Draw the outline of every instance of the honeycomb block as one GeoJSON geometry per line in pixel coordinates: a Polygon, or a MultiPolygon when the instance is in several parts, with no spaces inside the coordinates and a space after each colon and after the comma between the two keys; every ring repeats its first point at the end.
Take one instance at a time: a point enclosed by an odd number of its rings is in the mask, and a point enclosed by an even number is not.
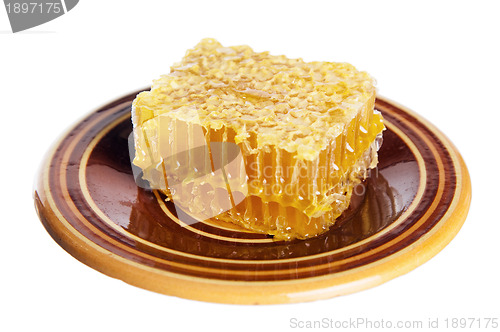
{"type": "Polygon", "coordinates": [[[255,52],[248,46],[224,47],[214,39],[205,39],[187,53],[181,62],[172,66],[170,74],[162,76],[154,82],[150,91],[139,93],[132,106],[136,156],[133,162],[143,170],[145,179],[155,188],[162,191],[177,205],[198,220],[213,218],[237,224],[253,231],[274,235],[276,239],[308,238],[319,234],[328,229],[348,206],[353,187],[366,177],[369,169],[376,166],[378,149],[384,127],[380,113],[374,111],[375,93],[374,81],[367,73],[359,71],[348,63],[312,62],[255,52]]]}

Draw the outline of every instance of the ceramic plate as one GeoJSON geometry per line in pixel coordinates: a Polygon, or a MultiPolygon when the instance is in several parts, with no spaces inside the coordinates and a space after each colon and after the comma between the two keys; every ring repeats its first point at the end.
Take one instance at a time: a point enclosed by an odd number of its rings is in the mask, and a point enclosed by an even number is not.
{"type": "Polygon", "coordinates": [[[320,236],[308,240],[276,241],[264,235],[252,233],[228,224],[207,222],[185,225],[177,217],[174,209],[160,194],[136,187],[133,177],[128,153],[127,138],[131,131],[130,106],[137,93],[132,93],[93,112],[71,129],[54,147],[44,162],[35,191],[35,203],[40,219],[54,240],[78,260],[110,276],[152,291],[185,298],[212,302],[254,304],[298,302],[334,297],[375,286],[407,272],[422,264],[440,251],[458,232],[467,214],[471,196],[470,179],[462,158],[447,138],[428,122],[402,106],[383,98],[377,98],[376,107],[383,114],[387,128],[379,155],[379,163],[364,186],[358,187],[351,205],[335,226],[320,236]]]}

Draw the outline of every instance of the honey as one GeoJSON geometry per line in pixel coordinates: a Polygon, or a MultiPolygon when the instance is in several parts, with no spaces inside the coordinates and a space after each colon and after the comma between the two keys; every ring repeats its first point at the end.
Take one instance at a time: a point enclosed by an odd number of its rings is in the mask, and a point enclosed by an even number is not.
{"type": "Polygon", "coordinates": [[[143,170],[143,177],[155,188],[166,194],[174,203],[199,220],[214,218],[239,225],[249,230],[273,235],[277,239],[308,238],[319,234],[328,229],[348,206],[353,187],[364,179],[377,162],[377,152],[384,127],[380,113],[374,111],[375,91],[374,80],[367,74],[346,63],[312,62],[271,55],[267,52],[255,52],[248,46],[224,47],[214,39],[204,39],[186,54],[180,63],[173,65],[170,73],[154,81],[150,91],[139,93],[132,106],[136,156],[133,162],[143,170]]]}

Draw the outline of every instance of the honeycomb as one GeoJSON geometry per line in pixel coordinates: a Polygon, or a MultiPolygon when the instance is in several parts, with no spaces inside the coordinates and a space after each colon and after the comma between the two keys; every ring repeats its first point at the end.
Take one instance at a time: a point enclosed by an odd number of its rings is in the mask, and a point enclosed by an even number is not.
{"type": "Polygon", "coordinates": [[[140,93],[132,104],[132,119],[134,127],[135,153],[134,164],[143,170],[143,178],[197,220],[213,218],[236,224],[252,231],[273,235],[276,240],[313,237],[327,230],[349,205],[350,197],[354,186],[363,180],[377,163],[377,151],[381,143],[381,134],[384,129],[381,114],[374,110],[375,92],[374,80],[367,74],[346,63],[312,62],[272,55],[267,52],[255,52],[248,46],[224,47],[214,39],[204,39],[192,49],[187,51],[182,61],[172,66],[170,73],[154,81],[151,90],[140,93]]]}

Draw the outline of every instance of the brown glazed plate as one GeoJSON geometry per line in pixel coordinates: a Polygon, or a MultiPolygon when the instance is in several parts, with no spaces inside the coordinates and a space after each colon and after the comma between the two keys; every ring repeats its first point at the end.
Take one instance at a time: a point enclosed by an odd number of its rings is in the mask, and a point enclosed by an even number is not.
{"type": "Polygon", "coordinates": [[[408,272],[427,261],[445,247],[457,233],[465,220],[471,199],[471,184],[467,169],[459,153],[449,140],[431,124],[406,108],[384,98],[377,98],[376,107],[383,114],[387,128],[379,155],[379,163],[364,186],[357,187],[351,206],[328,232],[308,240],[276,241],[264,235],[251,233],[232,225],[205,221],[187,226],[177,218],[174,207],[165,202],[161,194],[139,188],[134,181],[129,158],[127,140],[131,130],[130,107],[137,91],[96,110],[74,126],[53,148],[44,162],[36,186],[34,195],[37,212],[43,224],[55,241],[78,260],[107,275],[148,290],[189,299],[224,303],[257,304],[301,302],[334,297],[373,287],[408,272]]]}

